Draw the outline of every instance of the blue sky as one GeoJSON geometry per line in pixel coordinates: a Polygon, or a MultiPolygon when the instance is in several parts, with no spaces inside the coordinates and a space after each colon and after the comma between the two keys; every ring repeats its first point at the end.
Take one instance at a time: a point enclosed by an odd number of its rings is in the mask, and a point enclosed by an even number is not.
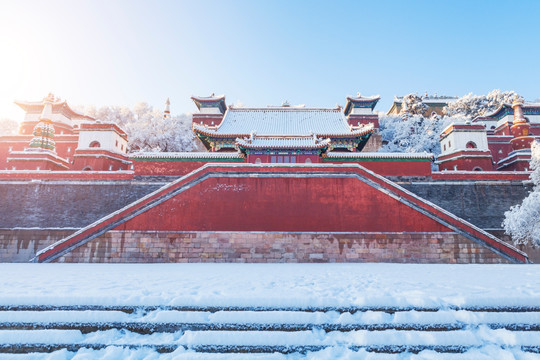
{"type": "Polygon", "coordinates": [[[226,94],[228,104],[240,101],[246,106],[276,105],[287,99],[290,103],[318,107],[332,107],[337,103],[344,105],[346,96],[360,92],[364,95],[380,94],[383,98],[376,109],[386,112],[395,96],[413,92],[445,95],[484,94],[495,88],[517,91],[528,100],[540,98],[540,1],[327,1],[68,1],[21,1],[0,1],[0,117],[22,119],[23,113],[11,104],[14,99],[40,100],[50,91],[74,104],[115,105],[133,105],[139,100],[161,108],[166,98],[171,97],[172,113],[192,112],[196,109],[189,98],[193,95],[226,94]]]}

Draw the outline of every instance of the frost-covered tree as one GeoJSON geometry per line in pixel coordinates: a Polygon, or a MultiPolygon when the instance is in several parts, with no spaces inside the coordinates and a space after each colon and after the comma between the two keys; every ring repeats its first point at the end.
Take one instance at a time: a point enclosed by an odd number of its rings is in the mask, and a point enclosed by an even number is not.
{"type": "Polygon", "coordinates": [[[443,111],[444,114],[448,116],[458,116],[467,117],[472,119],[478,116],[481,116],[496,110],[501,105],[504,103],[512,103],[513,99],[517,94],[513,91],[507,91],[503,92],[497,88],[486,95],[475,95],[470,93],[449,104],[443,111]]]}
{"type": "Polygon", "coordinates": [[[384,144],[380,150],[382,152],[412,152],[416,153],[423,152],[432,153],[436,155],[440,153],[439,137],[445,126],[448,125],[451,119],[435,116],[431,118],[427,118],[420,115],[413,115],[403,119],[399,116],[394,116],[380,115],[379,121],[380,133],[384,144]]]}
{"type": "Polygon", "coordinates": [[[191,129],[191,114],[183,114],[164,118],[161,110],[152,107],[144,102],[138,102],[132,110],[124,106],[106,106],[99,108],[93,106],[79,107],[80,111],[97,119],[104,122],[113,122],[118,124],[125,130],[128,135],[128,146],[130,151],[161,151],[165,152],[192,151],[196,148],[194,136],[191,129]]]}
{"type": "Polygon", "coordinates": [[[8,118],[1,118],[0,121],[0,135],[15,135],[17,132],[19,125],[20,124],[16,121],[8,118]]]}
{"type": "Polygon", "coordinates": [[[401,111],[403,112],[407,111],[410,115],[424,115],[428,108],[428,106],[422,102],[422,98],[415,94],[411,93],[403,97],[402,103],[402,107],[401,111]]]}
{"type": "Polygon", "coordinates": [[[511,235],[513,240],[516,245],[526,244],[530,244],[534,247],[540,246],[540,142],[534,141],[531,147],[532,154],[531,165],[532,172],[531,177],[533,184],[533,191],[523,200],[522,204],[514,206],[505,213],[505,219],[503,222],[503,226],[507,234],[511,235]]]}

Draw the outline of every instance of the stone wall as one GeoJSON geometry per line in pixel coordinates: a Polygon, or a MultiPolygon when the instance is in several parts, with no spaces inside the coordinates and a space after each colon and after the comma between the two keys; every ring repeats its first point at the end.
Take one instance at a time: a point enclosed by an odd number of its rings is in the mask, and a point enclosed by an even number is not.
{"type": "Polygon", "coordinates": [[[62,230],[52,229],[0,229],[0,262],[28,262],[35,256],[36,252],[73,233],[77,229],[60,229],[62,230]]]}
{"type": "Polygon", "coordinates": [[[508,261],[494,252],[455,233],[342,233],[338,234],[318,233],[234,232],[177,232],[111,231],[81,246],[59,258],[57,262],[156,263],[179,262],[247,262],[251,263],[306,262],[367,262],[462,263],[507,263],[508,261]]]}
{"type": "Polygon", "coordinates": [[[421,197],[441,207],[459,217],[483,229],[501,229],[504,218],[504,212],[508,211],[510,207],[521,203],[531,190],[533,186],[519,182],[481,181],[425,182],[418,181],[408,182],[397,181],[399,185],[421,197]]]}

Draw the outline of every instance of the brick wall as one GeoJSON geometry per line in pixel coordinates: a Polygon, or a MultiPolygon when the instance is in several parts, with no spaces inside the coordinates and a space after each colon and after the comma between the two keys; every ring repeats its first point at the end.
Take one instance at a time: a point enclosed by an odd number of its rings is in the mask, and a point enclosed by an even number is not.
{"type": "Polygon", "coordinates": [[[111,231],[59,258],[58,262],[156,263],[179,262],[247,262],[251,263],[304,262],[351,262],[448,263],[507,263],[507,260],[492,251],[473,242],[456,233],[305,233],[222,232],[177,232],[111,231]]]}
{"type": "Polygon", "coordinates": [[[73,233],[76,230],[64,229],[60,230],[54,229],[0,229],[0,262],[27,262],[31,260],[38,251],[67,236],[73,233]]]}

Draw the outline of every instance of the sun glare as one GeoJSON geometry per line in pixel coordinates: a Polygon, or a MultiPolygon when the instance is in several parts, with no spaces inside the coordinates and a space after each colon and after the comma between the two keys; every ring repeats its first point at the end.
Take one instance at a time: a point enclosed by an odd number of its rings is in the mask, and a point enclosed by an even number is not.
{"type": "Polygon", "coordinates": [[[23,113],[13,102],[18,99],[41,99],[58,82],[56,65],[54,59],[59,56],[64,56],[55,45],[55,40],[48,37],[47,32],[28,25],[32,23],[31,18],[22,25],[15,19],[10,19],[0,26],[1,35],[0,40],[0,77],[2,84],[0,88],[0,118],[10,118],[18,121],[22,119],[23,113]]]}

